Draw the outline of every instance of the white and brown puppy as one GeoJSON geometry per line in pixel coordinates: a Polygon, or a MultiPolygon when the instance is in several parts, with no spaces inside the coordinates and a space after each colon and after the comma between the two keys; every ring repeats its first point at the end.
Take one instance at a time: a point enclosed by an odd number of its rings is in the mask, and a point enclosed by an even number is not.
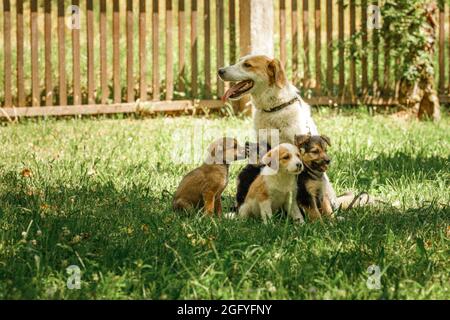
{"type": "Polygon", "coordinates": [[[183,178],[178,187],[173,200],[173,206],[175,210],[187,210],[198,207],[203,207],[207,214],[211,216],[216,212],[217,216],[221,216],[222,212],[221,196],[228,183],[229,170],[229,166],[231,162],[245,158],[245,149],[239,145],[236,139],[232,138],[220,138],[213,142],[208,149],[208,154],[203,164],[190,172],[183,178]]]}
{"type": "Polygon", "coordinates": [[[304,167],[300,157],[300,151],[295,145],[284,143],[272,149],[262,157],[262,163],[266,165],[262,170],[260,175],[253,181],[246,196],[244,203],[239,209],[239,217],[246,218],[250,216],[261,217],[265,224],[271,218],[272,213],[282,208],[297,222],[303,223],[304,220],[296,201],[297,179],[297,175],[301,173],[304,167]]]}

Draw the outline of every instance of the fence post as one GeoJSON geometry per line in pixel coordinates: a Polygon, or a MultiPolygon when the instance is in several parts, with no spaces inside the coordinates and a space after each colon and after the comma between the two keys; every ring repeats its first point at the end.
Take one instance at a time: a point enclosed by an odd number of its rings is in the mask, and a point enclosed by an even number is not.
{"type": "MultiPolygon", "coordinates": [[[[240,39],[239,37],[240,53],[240,57],[250,54],[264,54],[272,57],[274,54],[274,41],[273,37],[274,31],[274,5],[272,0],[241,0],[239,3],[239,25],[240,39]]],[[[239,106],[235,108],[240,112],[251,110],[246,106],[249,100],[246,96],[240,100],[239,106]]]]}
{"type": "Polygon", "coordinates": [[[240,35],[240,55],[242,56],[253,53],[265,54],[273,57],[274,52],[273,30],[274,20],[274,15],[273,0],[242,0],[239,2],[240,8],[239,13],[240,35]]]}

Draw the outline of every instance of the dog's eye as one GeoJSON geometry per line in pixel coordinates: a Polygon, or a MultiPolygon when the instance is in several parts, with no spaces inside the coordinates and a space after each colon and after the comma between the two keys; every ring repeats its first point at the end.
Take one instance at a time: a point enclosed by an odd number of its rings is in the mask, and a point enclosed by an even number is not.
{"type": "Polygon", "coordinates": [[[246,62],[242,65],[246,68],[251,68],[252,66],[252,65],[246,62]]]}
{"type": "Polygon", "coordinates": [[[289,153],[288,155],[286,155],[283,157],[281,158],[284,160],[288,160],[290,157],[289,153]]]}

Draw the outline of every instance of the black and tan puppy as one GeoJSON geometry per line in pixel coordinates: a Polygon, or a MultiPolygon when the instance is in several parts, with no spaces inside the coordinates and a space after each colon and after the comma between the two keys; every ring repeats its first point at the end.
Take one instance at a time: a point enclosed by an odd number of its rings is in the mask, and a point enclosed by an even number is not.
{"type": "Polygon", "coordinates": [[[260,174],[261,170],[264,166],[260,160],[265,153],[270,150],[271,146],[267,143],[259,143],[245,142],[245,158],[249,158],[251,164],[247,164],[240,172],[237,178],[237,183],[236,204],[235,211],[238,212],[239,208],[244,202],[250,187],[253,182],[260,174]]]}
{"type": "Polygon", "coordinates": [[[203,207],[207,214],[212,216],[215,211],[218,216],[221,216],[222,212],[221,196],[228,183],[229,167],[230,163],[244,158],[245,152],[244,148],[238,144],[237,140],[232,138],[220,138],[211,144],[208,149],[208,154],[204,163],[199,167],[188,173],[181,181],[175,194],[173,202],[173,206],[175,210],[187,210],[199,207],[203,207]]]}
{"type": "Polygon", "coordinates": [[[330,158],[327,154],[327,147],[331,145],[330,139],[326,136],[295,135],[295,145],[299,148],[302,161],[304,165],[304,171],[298,176],[297,185],[298,186],[297,199],[298,204],[304,211],[310,221],[320,220],[323,216],[331,218],[333,213],[329,197],[326,192],[326,181],[325,174],[331,162],[330,158]]]}

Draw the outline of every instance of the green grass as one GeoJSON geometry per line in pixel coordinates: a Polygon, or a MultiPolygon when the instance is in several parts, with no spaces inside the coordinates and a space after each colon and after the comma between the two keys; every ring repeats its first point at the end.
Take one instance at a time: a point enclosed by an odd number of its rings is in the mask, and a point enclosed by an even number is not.
{"type": "MultiPolygon", "coordinates": [[[[400,201],[400,206],[356,209],[342,213],[345,221],[297,226],[278,216],[266,227],[256,220],[245,221],[208,219],[195,214],[189,217],[171,212],[171,196],[182,176],[196,164],[181,164],[171,156],[171,149],[186,146],[196,125],[196,142],[200,143],[200,129],[210,129],[212,134],[204,137],[204,144],[226,132],[237,131],[241,139],[252,134],[251,119],[222,118],[196,119],[190,118],[37,120],[0,127],[1,151],[0,164],[0,298],[99,299],[267,298],[294,299],[445,299],[449,297],[450,251],[449,160],[450,122],[447,116],[438,124],[423,122],[405,122],[386,116],[369,117],[363,111],[339,116],[323,109],[314,115],[321,131],[332,138],[331,154],[334,160],[329,175],[338,193],[348,190],[365,190],[387,202],[400,201]],[[80,290],[69,290],[66,286],[68,265],[78,265],[82,270],[80,290]],[[380,290],[369,290],[366,285],[368,267],[375,264],[382,270],[380,290]],[[24,177],[21,173],[26,167],[32,172],[32,177],[24,177]],[[175,133],[179,130],[185,134],[182,140],[175,133]]],[[[232,166],[230,183],[224,194],[225,211],[229,211],[233,202],[236,174],[245,163],[241,162],[232,166]]]]}

